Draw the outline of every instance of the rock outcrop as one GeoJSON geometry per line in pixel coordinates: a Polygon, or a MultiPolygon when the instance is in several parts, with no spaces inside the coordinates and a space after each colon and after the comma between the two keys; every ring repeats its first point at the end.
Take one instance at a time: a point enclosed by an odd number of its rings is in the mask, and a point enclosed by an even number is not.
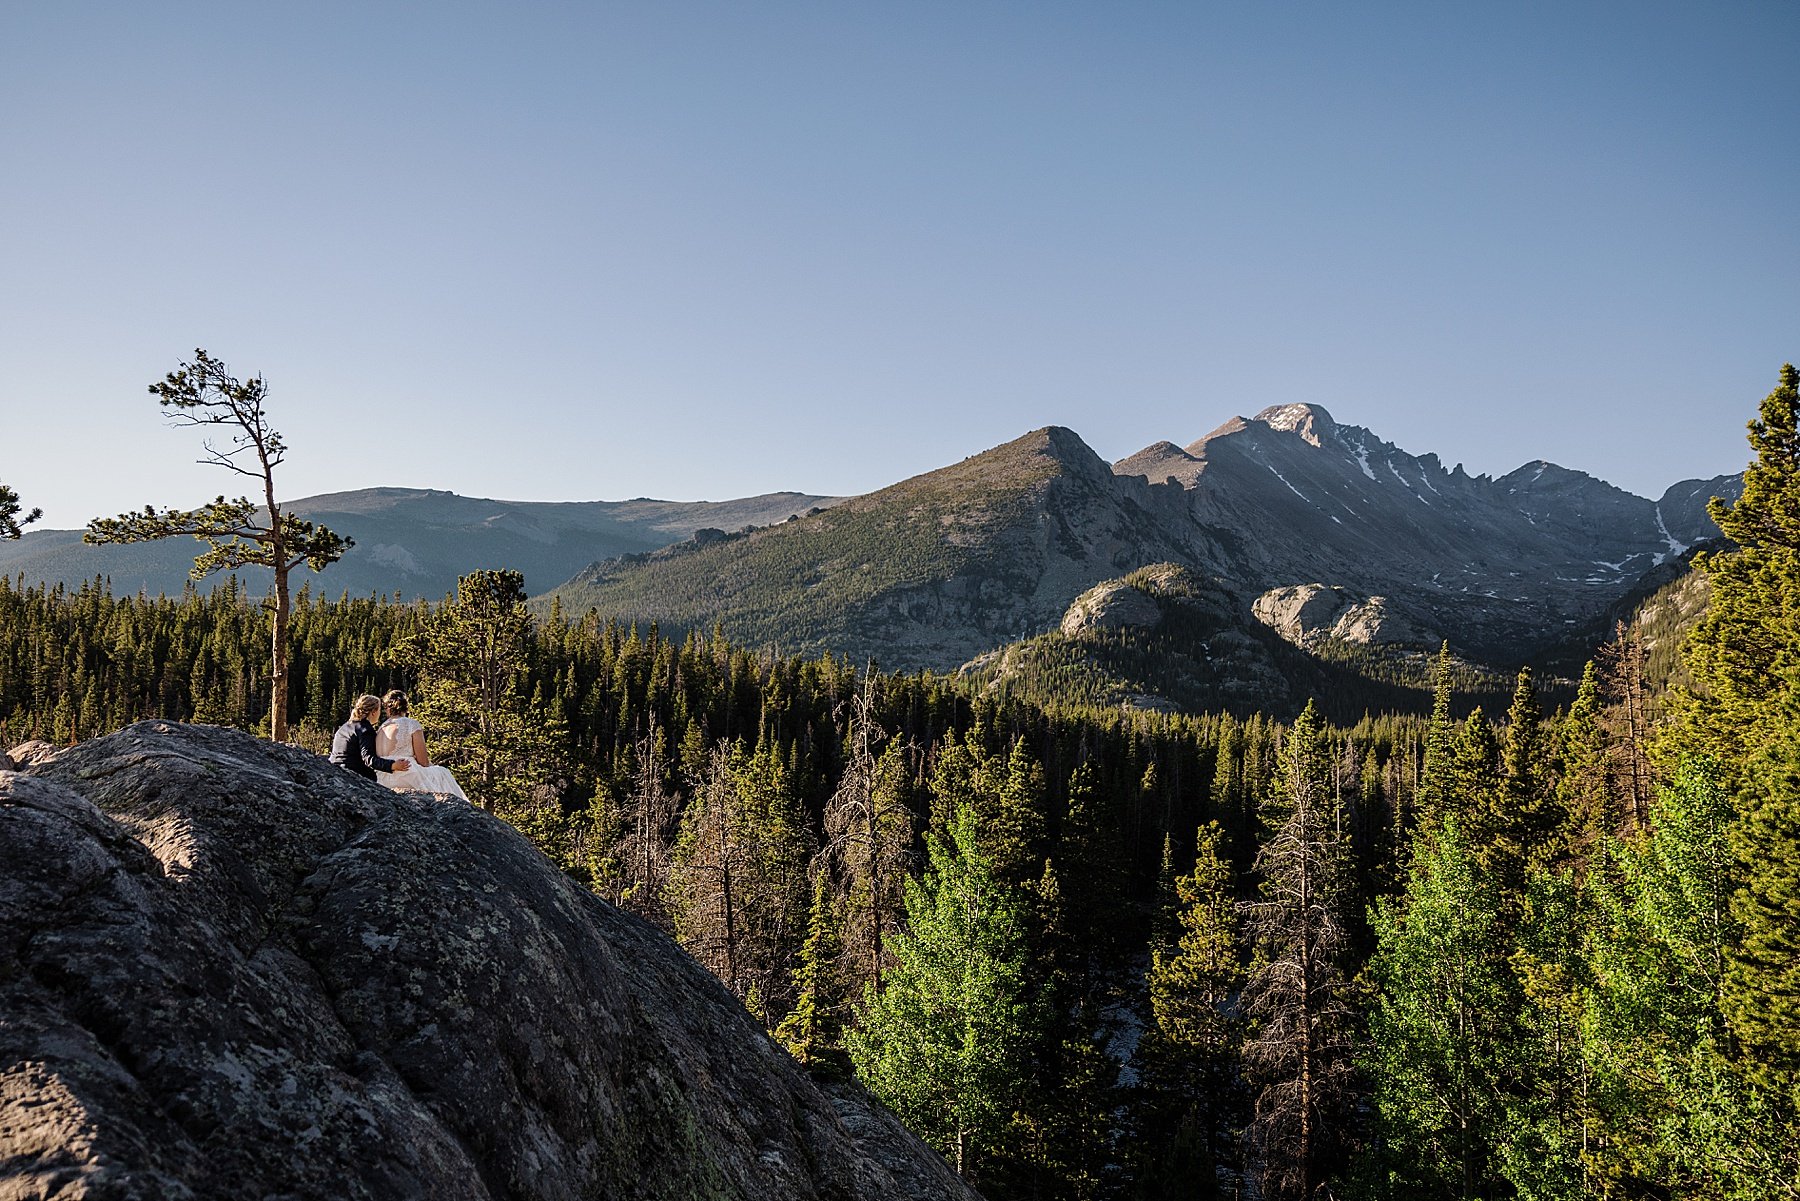
{"type": "Polygon", "coordinates": [[[1273,589],[1258,597],[1251,606],[1254,616],[1290,642],[1307,649],[1329,641],[1358,645],[1396,644],[1418,646],[1435,644],[1439,639],[1421,620],[1384,596],[1366,596],[1349,589],[1312,583],[1273,589]]]}
{"type": "Polygon", "coordinates": [[[1088,590],[1071,603],[1060,624],[1060,631],[1067,636],[1076,636],[1091,630],[1124,628],[1129,626],[1152,627],[1161,621],[1162,610],[1153,595],[1122,580],[1105,581],[1088,590]]]}
{"type": "Polygon", "coordinates": [[[510,828],[469,806],[382,790],[308,753],[217,728],[145,722],[0,775],[0,1122],[0,1198],[973,1198],[944,1163],[855,1085],[817,1083],[773,1044],[733,997],[664,936],[578,888],[510,828]]]}

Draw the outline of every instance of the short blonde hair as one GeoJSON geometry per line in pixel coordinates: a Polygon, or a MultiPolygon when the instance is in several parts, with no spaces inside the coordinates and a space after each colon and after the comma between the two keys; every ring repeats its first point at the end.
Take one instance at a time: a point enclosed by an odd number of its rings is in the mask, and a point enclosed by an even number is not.
{"type": "Polygon", "coordinates": [[[352,706],[351,715],[352,721],[369,713],[378,713],[381,708],[381,699],[371,694],[363,694],[356,699],[352,706]]]}

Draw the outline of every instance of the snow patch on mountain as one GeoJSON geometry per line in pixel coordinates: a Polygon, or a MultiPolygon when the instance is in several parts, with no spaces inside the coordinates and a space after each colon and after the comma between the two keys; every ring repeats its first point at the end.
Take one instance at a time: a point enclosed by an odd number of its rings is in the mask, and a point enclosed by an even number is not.
{"type": "MultiPolygon", "coordinates": [[[[1688,544],[1682,542],[1675,538],[1668,528],[1663,515],[1660,502],[1655,505],[1655,516],[1658,530],[1665,541],[1668,548],[1668,556],[1678,556],[1686,552],[1689,548],[1688,544]]],[[[1658,556],[1658,563],[1662,562],[1662,557],[1658,556]]]]}
{"type": "Polygon", "coordinates": [[[1310,499],[1289,481],[1276,469],[1271,465],[1264,464],[1279,480],[1304,501],[1311,505],[1310,499]]]}

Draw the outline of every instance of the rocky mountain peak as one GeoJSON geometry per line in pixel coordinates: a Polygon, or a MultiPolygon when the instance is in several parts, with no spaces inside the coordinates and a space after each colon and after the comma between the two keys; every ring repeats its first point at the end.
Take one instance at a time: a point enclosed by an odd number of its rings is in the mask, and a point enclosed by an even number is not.
{"type": "Polygon", "coordinates": [[[1069,470],[1086,476],[1111,475],[1111,467],[1072,429],[1053,425],[1034,432],[1030,437],[1042,439],[1044,452],[1069,470]]]}
{"type": "Polygon", "coordinates": [[[1253,420],[1276,430],[1295,433],[1314,446],[1322,446],[1331,440],[1338,427],[1324,406],[1310,403],[1295,403],[1268,407],[1256,414],[1253,420]]]}
{"type": "MultiPolygon", "coordinates": [[[[1340,600],[1330,637],[1431,641],[1441,630],[1469,655],[1511,655],[1588,620],[1645,572],[1709,534],[1703,501],[1724,483],[1702,481],[1674,490],[1661,506],[1574,471],[1537,461],[1499,480],[1405,450],[1361,426],[1338,423],[1321,405],[1297,402],[1230,419],[1186,448],[1161,440],[1107,467],[1072,430],[1051,426],[829,510],[690,554],[669,552],[595,568],[562,595],[565,609],[600,608],[687,629],[720,621],[738,638],[875,658],[888,667],[951,669],[995,646],[1058,629],[1072,601],[1094,586],[1155,562],[1173,563],[1229,582],[1248,596],[1314,584],[1331,592],[1309,597],[1308,620],[1340,600]]],[[[1075,617],[1075,625],[1144,608],[1115,587],[1075,617]]]]}

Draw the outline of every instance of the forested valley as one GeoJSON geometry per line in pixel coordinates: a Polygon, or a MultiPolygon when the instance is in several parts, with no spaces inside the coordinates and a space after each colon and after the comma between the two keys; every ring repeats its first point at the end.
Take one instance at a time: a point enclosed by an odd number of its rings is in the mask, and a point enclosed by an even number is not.
{"type": "MultiPolygon", "coordinates": [[[[1568,704],[1546,713],[1538,682],[1522,670],[1506,712],[1488,712],[1455,695],[1456,665],[1442,655],[1432,712],[1327,724],[1311,704],[1298,714],[1168,715],[983,694],[956,680],[750,650],[716,632],[673,638],[591,613],[529,618],[516,573],[476,572],[442,605],[299,595],[290,618],[289,708],[297,741],[320,750],[357,693],[407,688],[435,751],[476,798],[597,893],[670,933],[814,1072],[856,1075],[990,1198],[1755,1198],[1800,1196],[1800,448],[1792,367],[1755,424],[1744,499],[1718,516],[1735,549],[1699,561],[1712,591],[1675,688],[1659,694],[1631,630],[1600,652],[1568,704]]],[[[0,582],[0,736],[67,744],[149,717],[267,728],[269,615],[235,587],[155,599],[0,582]]]]}

